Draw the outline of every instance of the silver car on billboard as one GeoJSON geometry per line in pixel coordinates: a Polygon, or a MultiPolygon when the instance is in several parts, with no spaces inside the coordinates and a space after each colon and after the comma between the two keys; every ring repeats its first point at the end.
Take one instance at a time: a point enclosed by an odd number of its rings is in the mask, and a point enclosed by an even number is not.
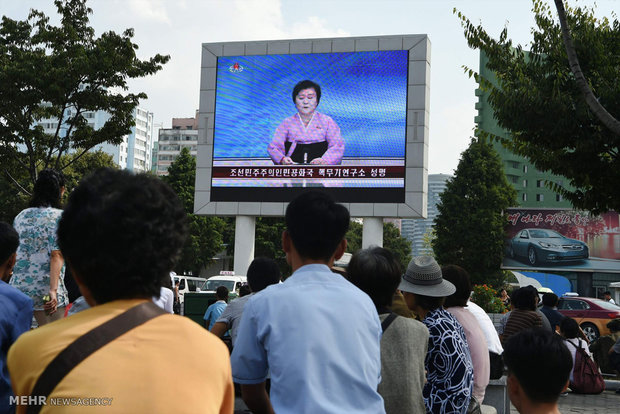
{"type": "Polygon", "coordinates": [[[553,230],[533,228],[528,228],[518,232],[515,237],[510,240],[509,249],[510,258],[525,258],[530,265],[536,265],[543,262],[549,263],[567,261],[583,260],[589,258],[589,251],[588,247],[585,243],[578,240],[568,238],[561,234],[553,230]]]}

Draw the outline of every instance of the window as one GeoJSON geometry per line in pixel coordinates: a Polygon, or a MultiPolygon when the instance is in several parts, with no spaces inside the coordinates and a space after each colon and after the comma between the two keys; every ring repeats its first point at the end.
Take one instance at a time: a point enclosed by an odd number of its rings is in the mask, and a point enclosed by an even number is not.
{"type": "Polygon", "coordinates": [[[528,172],[528,167],[529,166],[525,165],[523,167],[523,172],[526,173],[528,172]]]}
{"type": "Polygon", "coordinates": [[[536,197],[536,201],[544,201],[544,195],[542,194],[537,194],[536,197]]]}
{"type": "Polygon", "coordinates": [[[523,193],[522,196],[522,201],[527,201],[527,193],[523,193]]]}
{"type": "Polygon", "coordinates": [[[536,187],[540,188],[544,186],[544,180],[540,180],[540,179],[536,181],[536,187]]]}
{"type": "Polygon", "coordinates": [[[91,119],[95,117],[95,113],[91,112],[86,112],[83,114],[84,118],[91,119]]]}
{"type": "Polygon", "coordinates": [[[511,167],[517,169],[519,168],[519,163],[514,161],[511,161],[510,164],[511,167]]]}
{"type": "Polygon", "coordinates": [[[556,194],[556,202],[561,202],[563,201],[563,197],[559,194],[556,194]]]}
{"type": "Polygon", "coordinates": [[[523,182],[523,187],[526,188],[528,184],[528,180],[526,179],[524,179],[523,182]]]}

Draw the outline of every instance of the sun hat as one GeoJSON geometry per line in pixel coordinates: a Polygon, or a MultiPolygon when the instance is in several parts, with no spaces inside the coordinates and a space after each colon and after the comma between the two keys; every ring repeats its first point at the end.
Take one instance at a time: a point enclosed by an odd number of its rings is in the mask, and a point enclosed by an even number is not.
{"type": "Polygon", "coordinates": [[[413,258],[410,262],[398,288],[399,290],[431,297],[445,297],[451,295],[456,291],[456,287],[450,282],[443,279],[441,269],[433,257],[427,256],[418,256],[413,258]]]}

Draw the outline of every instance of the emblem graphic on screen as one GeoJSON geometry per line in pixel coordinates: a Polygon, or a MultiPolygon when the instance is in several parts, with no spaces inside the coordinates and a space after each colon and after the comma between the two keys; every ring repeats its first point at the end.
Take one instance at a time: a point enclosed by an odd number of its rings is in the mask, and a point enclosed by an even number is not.
{"type": "MultiPolygon", "coordinates": [[[[286,188],[319,187],[340,192],[346,189],[383,189],[389,196],[386,202],[401,202],[404,197],[408,50],[387,51],[219,57],[217,63],[212,182],[212,201],[227,201],[227,189],[235,189],[235,199],[239,199],[240,190],[246,190],[250,195],[259,191],[283,193],[286,188]]],[[[286,201],[287,197],[277,197],[272,201],[286,201]]],[[[256,197],[248,196],[246,201],[252,201],[256,197]]]]}

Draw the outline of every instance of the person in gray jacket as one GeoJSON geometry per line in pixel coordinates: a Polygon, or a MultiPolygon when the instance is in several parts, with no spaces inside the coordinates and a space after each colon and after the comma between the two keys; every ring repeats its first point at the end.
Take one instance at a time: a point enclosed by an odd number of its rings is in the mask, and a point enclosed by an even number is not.
{"type": "Polygon", "coordinates": [[[347,269],[347,277],[355,285],[369,295],[376,307],[382,323],[383,331],[381,342],[381,374],[382,380],[377,390],[384,400],[386,413],[422,413],[426,411],[422,393],[425,380],[424,360],[427,353],[429,333],[425,325],[416,320],[396,315],[388,309],[401,279],[402,271],[400,265],[389,250],[378,247],[373,247],[354,253],[347,269]]]}

